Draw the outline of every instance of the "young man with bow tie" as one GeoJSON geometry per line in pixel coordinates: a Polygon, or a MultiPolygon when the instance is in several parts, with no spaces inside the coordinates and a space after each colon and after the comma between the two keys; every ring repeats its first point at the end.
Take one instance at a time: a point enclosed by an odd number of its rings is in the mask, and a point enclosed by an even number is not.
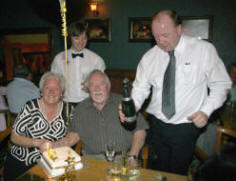
{"type": "MultiPolygon", "coordinates": [[[[65,93],[64,100],[69,102],[73,107],[77,105],[78,102],[80,102],[89,96],[84,88],[83,84],[88,74],[92,71],[96,69],[103,71],[105,70],[105,64],[103,59],[98,55],[90,50],[86,48],[87,42],[87,27],[83,24],[79,22],[75,22],[69,25],[68,31],[72,46],[68,51],[67,55],[68,65],[68,98],[65,93]]],[[[51,71],[62,75],[66,78],[65,71],[65,52],[63,51],[56,55],[52,63],[51,67],[51,71]]]]}

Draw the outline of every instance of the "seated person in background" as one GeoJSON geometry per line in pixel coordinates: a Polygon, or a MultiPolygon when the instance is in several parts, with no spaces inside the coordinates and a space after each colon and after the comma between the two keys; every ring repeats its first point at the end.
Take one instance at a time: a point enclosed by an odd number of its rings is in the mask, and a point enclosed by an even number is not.
{"type": "Polygon", "coordinates": [[[228,98],[227,103],[229,106],[231,103],[235,103],[236,101],[236,64],[232,64],[230,67],[229,74],[232,81],[232,88],[230,89],[228,98]]]}
{"type": "Polygon", "coordinates": [[[40,93],[38,88],[35,86],[33,82],[31,82],[32,78],[32,75],[27,66],[28,65],[23,64],[19,64],[14,67],[14,78],[7,86],[6,94],[9,107],[9,110],[13,113],[18,114],[20,111],[22,106],[28,101],[32,99],[38,98],[40,97],[40,93]]]}
{"type": "Polygon", "coordinates": [[[141,115],[138,116],[137,121],[136,127],[131,131],[126,129],[122,124],[119,119],[118,106],[121,102],[122,98],[119,94],[110,93],[110,81],[106,74],[99,70],[93,70],[89,75],[86,82],[90,97],[86,99],[77,105],[74,111],[74,116],[71,122],[71,128],[69,134],[67,135],[68,143],[70,142],[71,146],[73,145],[81,139],[83,144],[82,147],[82,151],[83,155],[94,158],[98,159],[105,160],[104,151],[105,153],[105,145],[110,142],[115,143],[116,159],[122,158],[118,156],[123,151],[130,149],[129,154],[129,159],[130,163],[135,163],[134,161],[143,145],[145,140],[146,134],[145,129],[148,127],[146,122],[141,115]]]}
{"type": "Polygon", "coordinates": [[[63,77],[53,73],[49,72],[43,75],[39,83],[42,96],[41,98],[31,100],[27,102],[21,110],[17,117],[13,126],[13,130],[11,134],[11,140],[13,144],[7,156],[6,162],[4,168],[4,181],[12,181],[36,164],[41,157],[41,152],[45,151],[47,148],[51,148],[56,147],[60,144],[60,139],[64,137],[67,133],[68,129],[68,123],[66,117],[66,107],[61,98],[64,92],[65,85],[63,77]]]}
{"type": "Polygon", "coordinates": [[[231,146],[221,150],[220,152],[215,155],[212,156],[206,160],[200,163],[200,164],[196,162],[196,164],[191,167],[189,171],[189,181],[231,181],[236,180],[236,173],[235,175],[236,167],[236,146],[231,146]]]}

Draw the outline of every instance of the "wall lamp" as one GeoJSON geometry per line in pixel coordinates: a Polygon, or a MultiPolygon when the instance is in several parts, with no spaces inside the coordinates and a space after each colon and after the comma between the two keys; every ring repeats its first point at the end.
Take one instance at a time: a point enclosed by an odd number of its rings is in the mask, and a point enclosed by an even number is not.
{"type": "Polygon", "coordinates": [[[90,9],[94,16],[98,16],[99,14],[98,7],[98,3],[96,2],[91,2],[90,5],[90,9]]]}

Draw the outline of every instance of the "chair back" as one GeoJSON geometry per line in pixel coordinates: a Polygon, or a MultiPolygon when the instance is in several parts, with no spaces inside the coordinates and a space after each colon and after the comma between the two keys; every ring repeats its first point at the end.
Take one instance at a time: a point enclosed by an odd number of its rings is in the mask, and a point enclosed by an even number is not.
{"type": "Polygon", "coordinates": [[[217,139],[215,152],[218,152],[224,143],[223,144],[224,135],[226,135],[230,137],[236,138],[236,129],[224,126],[225,125],[218,125],[217,132],[217,139]]]}
{"type": "Polygon", "coordinates": [[[75,148],[76,153],[80,155],[82,155],[82,151],[81,153],[82,149],[82,140],[79,140],[76,145],[75,148]]]}
{"type": "Polygon", "coordinates": [[[3,109],[5,110],[0,110],[0,113],[4,114],[6,118],[6,126],[8,127],[13,124],[14,120],[16,117],[15,115],[11,113],[8,109],[3,109]]]}

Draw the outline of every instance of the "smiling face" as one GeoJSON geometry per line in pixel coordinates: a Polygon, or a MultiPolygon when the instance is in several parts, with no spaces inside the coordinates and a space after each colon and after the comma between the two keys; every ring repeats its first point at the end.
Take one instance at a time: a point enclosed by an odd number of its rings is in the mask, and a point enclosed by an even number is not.
{"type": "Polygon", "coordinates": [[[105,77],[102,73],[96,72],[90,78],[88,82],[88,87],[90,95],[95,105],[96,104],[100,104],[104,105],[106,102],[109,96],[110,88],[110,86],[105,77]]]}
{"type": "Polygon", "coordinates": [[[158,47],[167,52],[173,50],[177,45],[181,36],[182,32],[182,30],[181,25],[176,25],[168,14],[161,12],[163,13],[159,13],[153,20],[152,25],[152,32],[155,39],[158,47]]]}
{"type": "Polygon", "coordinates": [[[73,49],[76,51],[80,52],[81,51],[84,49],[87,43],[87,36],[85,32],[84,32],[79,36],[71,36],[72,48],[73,49]]]}
{"type": "Polygon", "coordinates": [[[59,102],[60,100],[61,95],[62,97],[62,90],[60,84],[60,82],[54,78],[49,78],[45,80],[42,90],[42,98],[44,102],[44,103],[49,104],[55,104],[59,102]]]}

